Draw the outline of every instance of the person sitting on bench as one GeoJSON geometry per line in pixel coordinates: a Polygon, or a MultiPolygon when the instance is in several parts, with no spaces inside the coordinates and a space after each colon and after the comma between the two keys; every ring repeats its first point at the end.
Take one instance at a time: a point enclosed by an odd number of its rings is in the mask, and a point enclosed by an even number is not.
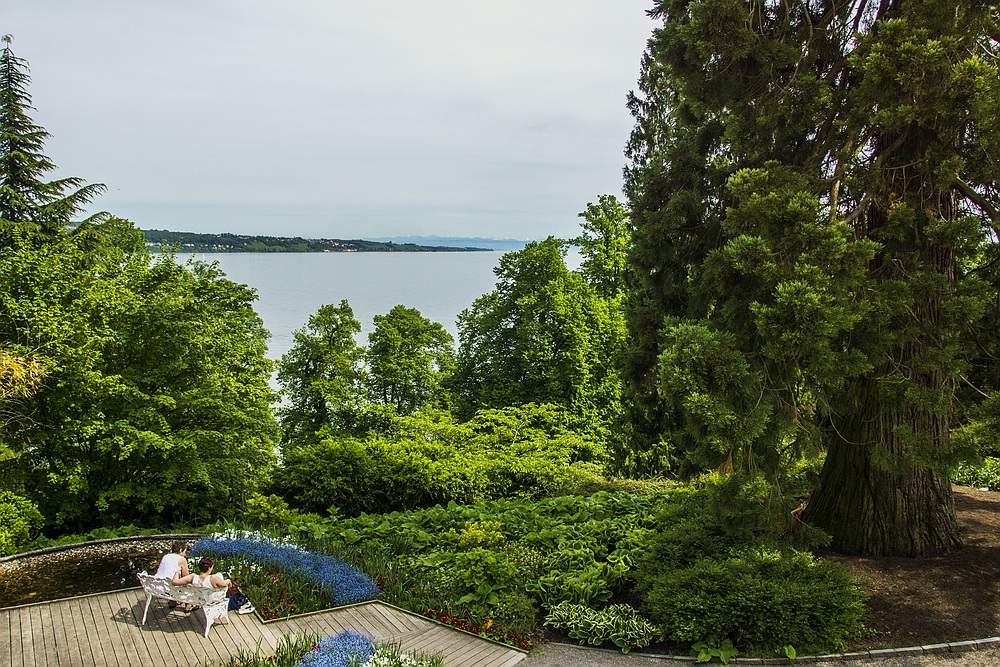
{"type": "Polygon", "coordinates": [[[207,556],[200,559],[198,566],[199,574],[195,575],[193,585],[203,586],[207,588],[221,588],[225,587],[229,589],[227,593],[229,610],[237,610],[239,614],[253,613],[254,609],[246,595],[239,591],[235,583],[219,574],[213,574],[214,559],[207,556]]]}
{"type": "MultiPolygon", "coordinates": [[[[174,541],[171,547],[172,551],[162,557],[154,577],[170,580],[173,585],[180,586],[192,583],[197,575],[190,572],[186,556],[188,545],[185,541],[174,541]]],[[[171,601],[169,605],[172,609],[177,606],[176,602],[171,601]]],[[[185,605],[184,610],[191,611],[191,605],[185,605]]]]}

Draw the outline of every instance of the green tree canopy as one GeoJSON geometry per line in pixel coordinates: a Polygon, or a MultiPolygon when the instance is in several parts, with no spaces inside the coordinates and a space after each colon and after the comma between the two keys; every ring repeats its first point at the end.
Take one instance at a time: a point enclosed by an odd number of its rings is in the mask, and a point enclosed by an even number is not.
{"type": "Polygon", "coordinates": [[[135,521],[160,524],[180,520],[212,521],[226,515],[265,479],[273,462],[276,427],[269,407],[274,395],[268,384],[272,364],[265,358],[267,334],[252,307],[254,291],[227,280],[215,266],[193,262],[184,267],[167,254],[155,260],[148,255],[141,234],[127,221],[112,219],[99,226],[104,243],[96,247],[82,236],[72,236],[35,248],[6,248],[0,266],[0,338],[15,352],[42,350],[51,363],[43,384],[23,402],[30,419],[7,423],[4,434],[20,456],[16,466],[6,465],[1,469],[41,510],[50,526],[75,531],[135,521]]]}
{"type": "Polygon", "coordinates": [[[399,415],[408,415],[425,408],[448,408],[451,400],[446,384],[454,368],[455,354],[453,338],[440,323],[432,322],[415,309],[397,305],[386,314],[374,317],[375,328],[369,335],[365,357],[367,364],[366,386],[368,399],[372,404],[391,406],[399,415]]]}
{"type": "Polygon", "coordinates": [[[578,215],[583,219],[581,235],[570,241],[579,247],[582,259],[579,273],[605,297],[616,297],[624,290],[624,275],[627,264],[627,253],[630,236],[628,217],[628,209],[613,195],[601,195],[596,203],[588,203],[586,210],[578,215]]]}
{"type": "Polygon", "coordinates": [[[618,415],[620,380],[615,361],[623,341],[624,322],[619,299],[604,297],[579,274],[566,268],[564,242],[551,237],[544,241],[528,244],[523,250],[505,254],[495,270],[498,278],[495,290],[479,299],[459,316],[459,349],[454,383],[461,416],[469,417],[478,410],[535,403],[560,405],[580,420],[577,425],[605,431],[618,415]]]}
{"type": "Polygon", "coordinates": [[[998,168],[1000,105],[996,6],[971,0],[833,0],[811,4],[756,0],[658,0],[651,14],[662,21],[644,58],[638,92],[629,102],[637,121],[628,149],[626,184],[634,233],[630,259],[628,313],[631,344],[624,368],[630,399],[633,445],[617,457],[622,469],[647,472],[685,465],[705,468],[728,461],[745,473],[773,471],[788,453],[827,450],[825,466],[805,518],[833,535],[834,547],[852,553],[910,555],[947,551],[959,543],[947,471],[956,387],[989,363],[984,353],[995,349],[997,297],[998,168]]]}
{"type": "Polygon", "coordinates": [[[290,442],[318,432],[325,426],[343,430],[353,419],[350,415],[359,408],[362,390],[364,350],[355,341],[355,336],[360,333],[361,327],[347,301],[343,299],[338,306],[331,304],[323,305],[310,317],[306,326],[293,332],[293,346],[280,360],[277,377],[282,387],[285,403],[279,410],[284,442],[290,442]]]}

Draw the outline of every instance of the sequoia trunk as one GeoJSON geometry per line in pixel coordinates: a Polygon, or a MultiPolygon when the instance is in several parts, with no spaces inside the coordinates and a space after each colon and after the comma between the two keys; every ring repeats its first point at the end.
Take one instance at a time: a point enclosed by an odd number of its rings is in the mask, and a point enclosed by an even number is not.
{"type": "Polygon", "coordinates": [[[950,481],[947,475],[914,462],[913,438],[921,438],[924,444],[946,449],[948,445],[948,418],[930,414],[919,414],[914,410],[890,411],[879,397],[878,381],[866,377],[853,386],[857,409],[834,429],[837,435],[830,443],[819,483],[807,505],[803,520],[822,529],[832,536],[832,549],[845,554],[875,556],[919,556],[943,553],[961,546],[950,481]]]}

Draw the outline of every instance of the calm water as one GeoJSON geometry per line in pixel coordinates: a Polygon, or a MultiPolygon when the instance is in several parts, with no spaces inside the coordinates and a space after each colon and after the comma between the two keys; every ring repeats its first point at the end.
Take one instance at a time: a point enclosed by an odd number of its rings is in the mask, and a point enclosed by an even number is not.
{"type": "Polygon", "coordinates": [[[248,285],[257,290],[259,297],[255,307],[271,334],[268,356],[276,360],[291,347],[291,332],[305,325],[309,317],[321,306],[347,299],[363,329],[358,343],[364,344],[373,328],[373,316],[386,314],[398,304],[418,309],[424,317],[441,324],[457,339],[457,315],[480,296],[493,290],[496,278],[493,271],[503,252],[446,252],[439,253],[198,253],[197,259],[209,262],[216,261],[231,280],[248,285]]]}

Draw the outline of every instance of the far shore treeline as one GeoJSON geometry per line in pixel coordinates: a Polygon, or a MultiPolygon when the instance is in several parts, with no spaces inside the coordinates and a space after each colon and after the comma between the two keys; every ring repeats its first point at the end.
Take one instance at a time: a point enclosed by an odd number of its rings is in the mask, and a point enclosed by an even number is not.
{"type": "Polygon", "coordinates": [[[208,233],[180,232],[153,229],[141,230],[148,246],[178,246],[183,251],[208,252],[431,252],[463,252],[490,251],[494,248],[472,247],[454,247],[439,245],[423,245],[411,243],[395,243],[391,241],[373,241],[357,239],[314,239],[298,237],[278,237],[262,235],[247,235],[227,233],[214,234],[208,233]]]}

